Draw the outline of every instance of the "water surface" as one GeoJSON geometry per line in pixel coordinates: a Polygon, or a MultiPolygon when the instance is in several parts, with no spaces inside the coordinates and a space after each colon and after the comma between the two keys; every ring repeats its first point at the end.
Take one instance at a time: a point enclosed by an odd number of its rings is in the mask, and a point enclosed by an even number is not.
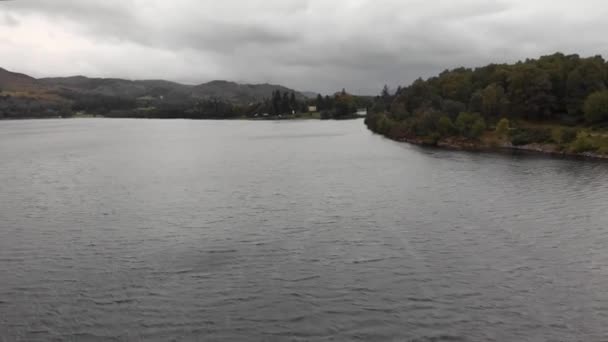
{"type": "Polygon", "coordinates": [[[306,341],[310,340],[443,341],[608,341],[608,163],[429,150],[389,141],[366,131],[361,120],[342,122],[282,122],[78,119],[0,122],[0,341],[306,341]]]}

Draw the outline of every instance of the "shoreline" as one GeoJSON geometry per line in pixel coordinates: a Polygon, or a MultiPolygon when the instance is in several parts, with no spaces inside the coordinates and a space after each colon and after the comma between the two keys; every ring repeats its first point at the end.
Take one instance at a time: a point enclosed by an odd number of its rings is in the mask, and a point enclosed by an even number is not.
{"type": "Polygon", "coordinates": [[[423,147],[430,147],[447,150],[458,151],[478,152],[485,153],[524,153],[554,157],[559,158],[564,158],[584,160],[608,161],[608,155],[589,152],[577,153],[565,151],[559,151],[555,145],[534,143],[520,146],[515,146],[510,143],[502,143],[495,146],[491,146],[480,142],[449,139],[443,139],[434,144],[428,142],[423,139],[415,137],[405,137],[394,139],[384,135],[378,134],[388,139],[402,143],[406,143],[423,147]]]}
{"type": "Polygon", "coordinates": [[[178,117],[174,118],[152,117],[117,117],[97,115],[98,116],[88,115],[83,116],[55,117],[21,117],[17,118],[13,117],[5,118],[0,118],[0,122],[5,121],[17,121],[40,120],[59,120],[82,119],[123,119],[146,120],[182,120],[203,121],[207,120],[214,121],[310,121],[314,120],[319,121],[345,121],[363,119],[365,117],[357,116],[352,116],[336,119],[337,118],[324,119],[312,116],[282,117],[244,117],[222,118],[198,118],[178,117]]]}

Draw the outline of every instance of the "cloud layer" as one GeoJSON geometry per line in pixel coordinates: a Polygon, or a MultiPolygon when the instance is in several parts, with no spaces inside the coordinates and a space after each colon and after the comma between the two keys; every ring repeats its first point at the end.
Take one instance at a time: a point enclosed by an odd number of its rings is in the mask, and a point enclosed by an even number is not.
{"type": "Polygon", "coordinates": [[[188,83],[199,83],[215,79],[224,79],[253,83],[279,83],[293,88],[329,93],[344,87],[356,93],[376,94],[385,82],[392,86],[409,83],[418,77],[429,77],[447,68],[484,65],[491,62],[508,62],[558,51],[588,55],[602,54],[608,58],[608,38],[604,35],[608,28],[608,4],[603,0],[534,0],[332,0],[163,0],[16,0],[0,2],[0,66],[38,76],[84,75],[140,79],[159,78],[188,83]]]}

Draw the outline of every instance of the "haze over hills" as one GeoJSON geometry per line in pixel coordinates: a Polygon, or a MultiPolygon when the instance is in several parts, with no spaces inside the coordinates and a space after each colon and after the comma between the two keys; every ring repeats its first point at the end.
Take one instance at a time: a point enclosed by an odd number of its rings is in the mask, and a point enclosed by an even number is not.
{"type": "Polygon", "coordinates": [[[233,82],[218,80],[198,85],[187,85],[161,80],[130,80],[114,78],[92,78],[81,76],[46,78],[36,79],[27,75],[13,72],[0,68],[0,90],[15,92],[22,92],[22,95],[30,95],[35,98],[43,94],[55,94],[63,97],[70,98],[79,93],[90,95],[95,95],[135,99],[143,97],[161,97],[169,99],[208,99],[215,98],[237,104],[245,104],[271,98],[273,92],[289,93],[294,92],[297,99],[306,99],[305,95],[297,91],[280,85],[264,84],[241,84],[233,82]]]}

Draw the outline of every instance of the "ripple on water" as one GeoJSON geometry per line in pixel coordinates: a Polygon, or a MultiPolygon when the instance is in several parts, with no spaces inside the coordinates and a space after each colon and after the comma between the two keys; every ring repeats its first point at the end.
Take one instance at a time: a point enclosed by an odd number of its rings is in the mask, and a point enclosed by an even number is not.
{"type": "Polygon", "coordinates": [[[0,283],[0,341],[168,341],[172,340],[333,341],[603,341],[608,334],[608,253],[607,181],[608,164],[552,159],[518,157],[426,150],[388,141],[365,131],[361,122],[243,122],[128,120],[37,120],[0,124],[0,283]],[[297,131],[298,139],[284,139],[297,131]]]}

